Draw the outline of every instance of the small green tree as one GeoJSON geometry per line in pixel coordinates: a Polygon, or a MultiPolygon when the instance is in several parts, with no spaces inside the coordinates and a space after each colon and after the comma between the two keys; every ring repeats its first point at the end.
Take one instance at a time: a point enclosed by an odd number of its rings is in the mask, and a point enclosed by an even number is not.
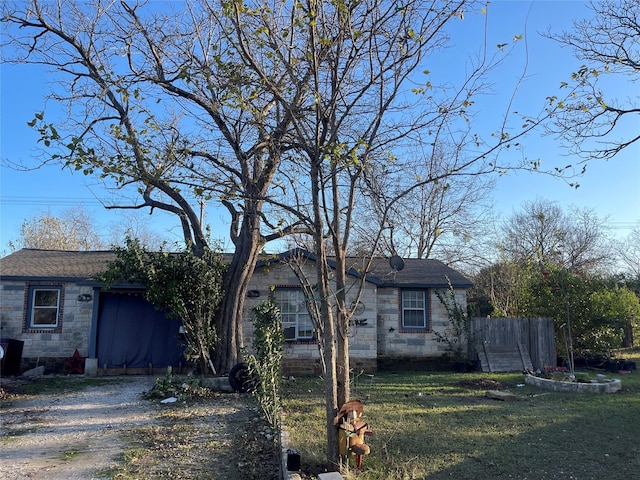
{"type": "Polygon", "coordinates": [[[569,335],[570,344],[575,344],[576,353],[591,352],[608,355],[614,350],[625,345],[625,338],[632,336],[633,327],[637,328],[639,313],[638,299],[629,288],[614,285],[598,276],[591,276],[578,272],[570,271],[562,265],[548,264],[544,269],[531,275],[524,291],[520,314],[524,316],[541,316],[554,318],[558,335],[569,335]],[[567,332],[561,332],[566,328],[567,332]]]}
{"type": "Polygon", "coordinates": [[[281,413],[282,405],[280,392],[281,380],[281,363],[284,352],[284,333],[280,319],[280,312],[276,303],[272,301],[266,301],[253,308],[255,316],[255,327],[253,344],[255,352],[247,357],[247,363],[253,382],[252,393],[258,402],[265,418],[275,431],[279,431],[281,422],[281,413]]]}
{"type": "Polygon", "coordinates": [[[620,347],[634,347],[634,337],[640,326],[640,300],[629,288],[625,287],[614,286],[595,292],[591,298],[592,302],[593,322],[596,326],[607,328],[612,334],[612,342],[608,345],[604,345],[603,348],[620,347]]]}
{"type": "Polygon", "coordinates": [[[105,283],[108,288],[120,283],[137,284],[145,287],[145,296],[157,309],[165,309],[171,315],[182,320],[186,342],[184,355],[186,359],[195,363],[203,373],[208,371],[211,365],[211,358],[217,339],[214,323],[215,315],[223,297],[222,277],[226,268],[219,254],[207,249],[201,257],[195,256],[190,249],[175,253],[162,250],[155,252],[148,251],[136,240],[128,238],[125,243],[127,247],[116,249],[117,258],[109,264],[107,271],[96,276],[97,280],[105,283]]]}

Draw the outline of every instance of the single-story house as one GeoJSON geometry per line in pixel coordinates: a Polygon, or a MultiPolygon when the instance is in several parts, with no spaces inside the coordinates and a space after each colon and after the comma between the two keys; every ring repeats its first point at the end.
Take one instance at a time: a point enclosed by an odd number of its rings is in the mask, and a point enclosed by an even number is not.
{"type": "MultiPolygon", "coordinates": [[[[5,344],[9,339],[22,345],[20,371],[43,364],[48,372],[64,372],[77,349],[78,356],[96,359],[98,368],[117,372],[140,373],[185,365],[180,340],[181,321],[167,317],[144,300],[142,288],[129,285],[105,290],[92,278],[116,257],[112,251],[66,251],[22,249],[0,259],[0,336],[5,344]]],[[[473,285],[463,275],[438,260],[406,259],[399,264],[397,256],[392,266],[387,258],[375,259],[364,278],[357,259],[353,259],[348,272],[351,282],[347,290],[347,299],[355,299],[360,283],[362,289],[353,320],[347,331],[353,368],[374,372],[379,365],[391,362],[409,362],[440,357],[446,353],[445,345],[437,341],[434,331],[444,332],[448,324],[447,313],[435,295],[435,290],[447,288],[449,280],[455,289],[456,300],[466,306],[466,291],[473,285]]],[[[250,347],[253,333],[252,307],[272,296],[279,304],[285,333],[285,371],[295,374],[319,372],[319,354],[312,320],[307,310],[299,279],[288,264],[295,257],[312,284],[315,257],[307,252],[292,251],[277,255],[268,255],[258,261],[245,303],[243,331],[245,345],[250,347]]]]}

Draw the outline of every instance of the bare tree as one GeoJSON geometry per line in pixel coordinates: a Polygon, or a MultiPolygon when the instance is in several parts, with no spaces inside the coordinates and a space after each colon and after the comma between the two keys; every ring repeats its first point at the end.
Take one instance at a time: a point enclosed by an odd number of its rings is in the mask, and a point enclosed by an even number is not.
{"type": "Polygon", "coordinates": [[[619,242],[617,249],[619,258],[631,277],[640,280],[640,225],[637,225],[626,238],[619,242]]]}
{"type": "Polygon", "coordinates": [[[517,212],[505,221],[502,227],[502,238],[501,247],[507,259],[523,264],[531,262],[542,267],[548,263],[561,263],[571,271],[597,272],[607,268],[611,262],[610,243],[605,220],[598,217],[592,210],[573,207],[566,213],[558,203],[539,198],[524,204],[522,212],[517,212]]]}
{"type": "Polygon", "coordinates": [[[113,246],[124,246],[126,238],[136,239],[144,248],[150,251],[158,251],[164,248],[170,248],[170,241],[169,237],[152,230],[149,225],[149,213],[138,210],[125,210],[118,216],[118,220],[108,225],[109,235],[109,244],[113,246]]]}
{"type": "Polygon", "coordinates": [[[590,19],[574,21],[574,30],[556,35],[547,32],[547,36],[573,49],[577,58],[585,63],[578,71],[573,73],[570,82],[563,82],[562,87],[575,88],[575,95],[567,99],[550,97],[550,102],[559,107],[549,132],[562,136],[566,141],[570,151],[585,160],[596,158],[609,159],[624,149],[630,147],[640,140],[637,125],[640,114],[640,98],[637,93],[624,97],[616,96],[618,92],[605,92],[601,85],[613,76],[632,85],[640,79],[640,4],[635,0],[597,0],[590,3],[594,16],[590,19]]]}
{"type": "Polygon", "coordinates": [[[92,217],[82,206],[65,210],[61,215],[57,216],[50,213],[43,213],[23,221],[20,230],[20,237],[13,241],[9,242],[10,249],[14,250],[22,248],[82,251],[101,249],[106,247],[105,243],[97,233],[99,230],[92,217]]]}
{"type": "MultiPolygon", "coordinates": [[[[491,226],[492,208],[488,201],[489,195],[495,183],[495,178],[484,176],[453,176],[443,180],[421,185],[400,199],[391,209],[387,219],[388,227],[382,240],[384,252],[388,255],[399,254],[404,257],[421,258],[437,258],[451,264],[456,264],[472,268],[479,253],[474,246],[479,245],[478,239],[487,228],[491,226]]],[[[429,172],[420,172],[421,164],[416,164],[417,177],[429,178],[429,172]]],[[[445,157],[439,162],[445,167],[448,163],[445,157]]]]}
{"type": "Polygon", "coordinates": [[[480,299],[484,298],[488,300],[493,308],[492,315],[500,317],[515,317],[519,315],[520,299],[522,288],[526,281],[528,273],[526,269],[520,264],[508,261],[501,261],[482,268],[473,278],[474,286],[470,294],[480,299]]]}

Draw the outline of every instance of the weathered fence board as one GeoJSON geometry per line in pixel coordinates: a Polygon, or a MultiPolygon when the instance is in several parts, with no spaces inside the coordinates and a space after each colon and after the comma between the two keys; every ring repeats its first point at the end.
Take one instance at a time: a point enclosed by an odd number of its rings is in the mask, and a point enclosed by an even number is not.
{"type": "Polygon", "coordinates": [[[494,372],[533,370],[532,362],[528,351],[520,345],[515,345],[499,346],[486,343],[477,346],[478,356],[483,371],[494,372]]]}
{"type": "Polygon", "coordinates": [[[486,318],[478,317],[471,320],[471,335],[470,342],[479,358],[484,371],[507,371],[527,369],[540,369],[548,365],[555,365],[556,359],[555,333],[553,319],[547,318],[486,318]]]}

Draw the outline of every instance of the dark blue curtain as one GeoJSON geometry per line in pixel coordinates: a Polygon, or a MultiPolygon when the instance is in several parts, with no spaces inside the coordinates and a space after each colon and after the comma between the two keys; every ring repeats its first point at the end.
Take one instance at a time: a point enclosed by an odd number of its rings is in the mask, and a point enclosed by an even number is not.
{"type": "Polygon", "coordinates": [[[184,365],[183,349],[178,337],[181,320],[167,318],[164,312],[157,310],[141,296],[137,295],[110,292],[100,294],[100,303],[98,321],[97,344],[98,366],[118,367],[125,366],[135,368],[147,368],[150,362],[154,368],[158,367],[163,368],[169,366],[177,367],[180,362],[184,365]]]}

